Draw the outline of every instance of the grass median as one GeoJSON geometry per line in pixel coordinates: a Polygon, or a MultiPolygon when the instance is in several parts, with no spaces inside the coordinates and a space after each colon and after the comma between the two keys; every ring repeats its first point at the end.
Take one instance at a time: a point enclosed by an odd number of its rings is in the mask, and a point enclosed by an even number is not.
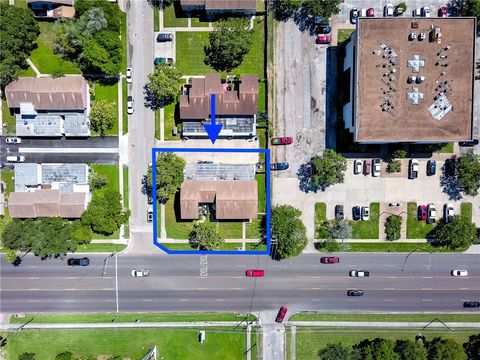
{"type": "Polygon", "coordinates": [[[289,318],[289,321],[349,321],[356,322],[360,321],[371,322],[425,322],[427,323],[436,318],[444,322],[480,322],[480,314],[465,313],[457,314],[410,314],[406,313],[398,314],[380,314],[382,313],[374,314],[369,313],[367,314],[332,314],[310,313],[309,312],[296,314],[289,318]]]}

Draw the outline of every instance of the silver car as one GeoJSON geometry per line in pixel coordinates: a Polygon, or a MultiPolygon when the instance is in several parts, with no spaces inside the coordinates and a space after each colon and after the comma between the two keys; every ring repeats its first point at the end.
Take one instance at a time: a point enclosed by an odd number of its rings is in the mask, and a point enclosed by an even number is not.
{"type": "Polygon", "coordinates": [[[17,137],[7,137],[6,139],[6,143],[9,144],[17,144],[21,143],[21,138],[17,137]]]}
{"type": "Polygon", "coordinates": [[[149,276],[149,270],[147,269],[135,269],[131,271],[131,276],[136,277],[144,277],[149,276]]]}

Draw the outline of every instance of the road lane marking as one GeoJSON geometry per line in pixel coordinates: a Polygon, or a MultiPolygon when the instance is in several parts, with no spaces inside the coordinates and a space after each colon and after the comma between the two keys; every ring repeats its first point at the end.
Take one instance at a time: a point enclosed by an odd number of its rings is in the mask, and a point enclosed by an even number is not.
{"type": "Polygon", "coordinates": [[[191,300],[189,299],[178,299],[179,302],[188,302],[191,300]]]}
{"type": "Polygon", "coordinates": [[[434,300],[430,299],[423,299],[420,301],[425,302],[430,302],[434,300]]]}
{"type": "Polygon", "coordinates": [[[37,268],[40,266],[35,266],[34,266],[31,265],[26,267],[30,268],[37,268]]]}
{"type": "Polygon", "coordinates": [[[421,288],[421,290],[434,290],[431,288],[421,288]]]}
{"type": "Polygon", "coordinates": [[[102,288],[82,289],[75,289],[71,288],[57,289],[47,289],[31,288],[27,289],[23,288],[18,288],[20,289],[3,289],[0,291],[10,291],[8,292],[17,291],[55,291],[59,292],[66,291],[111,291],[116,290],[113,288],[102,288]]]}
{"type": "Polygon", "coordinates": [[[142,299],[142,301],[147,302],[153,302],[153,299],[142,299]]]}
{"type": "Polygon", "coordinates": [[[226,299],[217,299],[215,300],[221,302],[226,301],[226,299]]]}
{"type": "Polygon", "coordinates": [[[394,288],[383,288],[383,290],[397,290],[394,288]]]}
{"type": "Polygon", "coordinates": [[[397,300],[393,299],[386,299],[383,301],[388,302],[394,302],[397,300]]]}
{"type": "Polygon", "coordinates": [[[28,277],[29,280],[33,280],[40,279],[38,277],[28,277]]]}

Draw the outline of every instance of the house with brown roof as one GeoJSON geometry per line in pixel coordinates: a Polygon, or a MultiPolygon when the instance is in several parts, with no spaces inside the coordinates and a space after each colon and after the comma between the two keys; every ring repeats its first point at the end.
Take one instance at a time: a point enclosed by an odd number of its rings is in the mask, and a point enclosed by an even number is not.
{"type": "Polygon", "coordinates": [[[241,220],[256,219],[258,212],[258,203],[257,182],[254,180],[233,180],[211,181],[187,180],[182,184],[180,191],[180,203],[181,219],[186,220],[199,219],[199,210],[203,204],[210,206],[217,220],[241,220]]]}
{"type": "Polygon", "coordinates": [[[204,77],[192,77],[190,83],[185,86],[186,90],[179,100],[180,118],[182,122],[182,135],[189,137],[204,137],[208,135],[203,125],[211,123],[211,94],[215,94],[216,123],[223,125],[219,137],[254,137],[256,130],[256,117],[258,110],[258,92],[259,88],[257,75],[249,74],[241,75],[240,79],[235,78],[228,82],[223,83],[219,74],[209,74],[204,77]]]}
{"type": "Polygon", "coordinates": [[[256,11],[256,0],[180,0],[180,5],[185,12],[201,11],[205,11],[208,15],[212,15],[226,13],[242,14],[248,16],[255,15],[256,11]]]}
{"type": "Polygon", "coordinates": [[[7,85],[5,89],[5,94],[8,106],[15,115],[16,119],[16,135],[22,137],[60,137],[64,135],[68,137],[85,137],[90,135],[90,126],[87,118],[90,108],[90,101],[87,81],[81,76],[68,76],[59,78],[44,77],[40,78],[26,77],[21,77],[7,85]]]}
{"type": "Polygon", "coordinates": [[[75,14],[74,4],[74,0],[27,0],[28,9],[29,7],[33,12],[35,18],[42,19],[74,18],[75,14]]]}

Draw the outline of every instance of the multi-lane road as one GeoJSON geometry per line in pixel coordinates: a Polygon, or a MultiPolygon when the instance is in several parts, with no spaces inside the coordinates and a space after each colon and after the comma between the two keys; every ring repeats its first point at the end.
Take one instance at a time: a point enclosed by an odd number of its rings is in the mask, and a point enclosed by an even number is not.
{"type": "Polygon", "coordinates": [[[321,264],[318,255],[303,255],[291,260],[276,262],[267,257],[255,256],[207,256],[160,255],[140,256],[118,255],[117,280],[115,274],[115,259],[110,257],[104,269],[105,255],[90,255],[91,264],[86,267],[68,267],[65,259],[40,260],[31,256],[25,257],[19,267],[11,266],[2,256],[1,309],[2,313],[35,312],[116,312],[116,282],[118,281],[118,304],[120,312],[165,311],[210,311],[257,312],[265,310],[276,310],[282,305],[288,306],[290,313],[303,310],[333,312],[447,312],[472,311],[462,307],[463,300],[480,300],[480,255],[459,255],[433,254],[430,260],[428,254],[415,254],[410,255],[404,267],[405,255],[397,254],[342,254],[340,264],[321,264]],[[244,273],[247,268],[265,268],[265,278],[245,278],[244,273]],[[352,269],[365,269],[370,271],[370,278],[349,278],[348,271],[352,269]],[[133,268],[149,268],[150,276],[146,278],[134,278],[129,274],[133,268]],[[468,268],[469,276],[465,278],[455,278],[450,275],[450,270],[468,268]],[[346,297],[347,289],[364,289],[364,297],[346,297]]]}

